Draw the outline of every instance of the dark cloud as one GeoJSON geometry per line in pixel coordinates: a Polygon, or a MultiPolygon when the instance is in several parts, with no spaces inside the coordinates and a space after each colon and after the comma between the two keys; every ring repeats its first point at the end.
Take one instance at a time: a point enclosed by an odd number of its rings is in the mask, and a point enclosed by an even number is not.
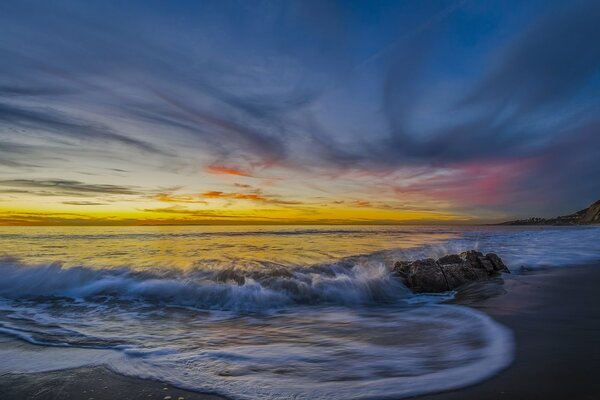
{"type": "Polygon", "coordinates": [[[13,179],[11,180],[0,180],[0,186],[11,188],[22,188],[31,189],[34,193],[44,195],[86,196],[105,195],[139,195],[146,193],[137,188],[125,186],[106,184],[89,184],[77,181],[57,179],[44,180],[38,179],[13,179]]]}
{"type": "Polygon", "coordinates": [[[593,2],[575,2],[568,5],[553,8],[541,16],[520,34],[515,35],[510,43],[489,58],[493,64],[488,74],[457,107],[450,111],[459,121],[469,115],[465,122],[450,122],[445,126],[423,135],[408,128],[413,119],[410,113],[418,104],[424,82],[419,76],[427,66],[423,54],[430,46],[431,34],[411,44],[391,67],[387,79],[384,98],[385,110],[390,126],[390,138],[382,143],[383,147],[375,152],[380,160],[403,163],[420,162],[444,164],[461,161],[488,158],[507,158],[545,152],[544,138],[562,134],[562,126],[538,127],[531,113],[544,110],[549,114],[533,115],[540,119],[553,120],[560,108],[572,105],[577,94],[591,84],[600,71],[600,48],[596,45],[600,39],[600,6],[593,2]]]}
{"type": "Polygon", "coordinates": [[[576,0],[547,11],[535,21],[505,49],[495,56],[495,62],[487,76],[465,100],[470,104],[489,104],[495,112],[501,112],[503,107],[519,114],[533,112],[542,108],[558,104],[562,105],[586,86],[598,74],[600,65],[600,48],[597,44],[600,39],[600,3],[595,1],[586,1],[576,0]]]}
{"type": "MultiPolygon", "coordinates": [[[[264,2],[252,4],[215,2],[169,4],[52,2],[48,3],[5,2],[0,10],[0,134],[0,154],[0,165],[16,168],[43,166],[47,161],[40,156],[39,143],[30,146],[18,136],[23,130],[45,132],[58,148],[74,147],[79,154],[101,147],[106,151],[97,158],[114,158],[126,163],[139,158],[158,170],[173,166],[180,152],[193,159],[190,163],[206,172],[218,165],[223,174],[258,177],[255,171],[275,166],[309,174],[320,168],[325,176],[339,176],[352,168],[389,173],[401,168],[459,169],[479,163],[531,165],[523,160],[541,160],[521,173],[513,172],[507,204],[530,198],[555,198],[552,208],[578,199],[585,203],[600,195],[595,175],[599,170],[597,109],[600,104],[600,3],[592,1],[533,3],[526,6],[518,2],[437,2],[397,3],[264,2]],[[142,157],[132,156],[131,149],[142,153],[142,157]]],[[[18,190],[25,187],[42,193],[115,194],[140,194],[139,189],[108,185],[88,185],[77,181],[3,180],[0,185],[18,190]]],[[[286,200],[249,193],[247,199],[285,204],[286,200]]],[[[467,176],[453,181],[467,192],[472,188],[467,176]]]]}
{"type": "Polygon", "coordinates": [[[33,153],[32,149],[28,146],[16,143],[0,141],[0,165],[7,167],[23,169],[40,167],[38,165],[31,162],[31,156],[33,153]]]}
{"type": "MultiPolygon", "coordinates": [[[[9,2],[5,7],[5,30],[21,39],[30,51],[9,42],[0,43],[0,50],[7,60],[0,68],[4,76],[0,83],[4,96],[61,96],[60,102],[97,112],[98,105],[135,125],[146,123],[153,129],[170,133],[184,131],[194,135],[218,157],[245,157],[269,163],[286,158],[289,146],[286,142],[291,124],[289,114],[308,106],[316,99],[323,85],[322,71],[335,70],[344,57],[337,49],[342,36],[332,21],[340,10],[332,5],[259,3],[249,7],[240,4],[239,12],[247,14],[243,24],[232,23],[226,10],[211,4],[185,6],[194,18],[159,10],[133,3],[117,6],[108,3],[86,6],[76,3],[41,5],[32,10],[22,4],[9,2]],[[307,43],[298,32],[319,36],[319,42],[307,43]],[[202,40],[212,29],[217,31],[210,41],[202,40]],[[321,20],[309,21],[317,12],[321,20]],[[145,96],[131,96],[137,89],[145,96]],[[296,72],[287,67],[297,62],[296,72]],[[33,83],[24,83],[28,77],[33,77],[33,83]],[[25,24],[13,24],[17,20],[24,20],[25,24]],[[203,42],[205,53],[198,52],[203,42]],[[253,72],[254,67],[265,71],[253,72]],[[128,18],[135,13],[139,18],[128,18]],[[273,85],[273,79],[282,85],[273,85]]],[[[121,134],[106,126],[52,110],[6,102],[0,109],[0,119],[10,126],[44,129],[73,138],[111,141],[150,152],[160,152],[159,146],[139,136],[121,134]]]]}
{"type": "Polygon", "coordinates": [[[0,123],[6,126],[40,130],[44,132],[51,132],[57,135],[77,139],[85,142],[90,141],[104,143],[116,143],[122,145],[130,146],[146,152],[165,154],[162,150],[147,142],[116,133],[104,125],[87,121],[78,121],[54,110],[50,109],[46,109],[23,107],[0,103],[0,123]]]}
{"type": "Polygon", "coordinates": [[[21,86],[14,86],[4,85],[0,87],[0,97],[27,96],[55,96],[60,95],[71,94],[75,92],[67,88],[59,87],[43,87],[21,86]]]}

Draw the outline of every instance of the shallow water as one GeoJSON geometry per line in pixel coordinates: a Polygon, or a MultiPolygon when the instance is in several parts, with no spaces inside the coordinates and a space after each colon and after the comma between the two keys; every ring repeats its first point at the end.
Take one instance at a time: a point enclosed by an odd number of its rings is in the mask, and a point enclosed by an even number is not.
{"type": "Polygon", "coordinates": [[[430,227],[144,227],[140,228],[2,228],[0,238],[5,255],[0,262],[0,333],[50,350],[33,352],[24,347],[0,346],[0,372],[32,372],[101,363],[123,374],[164,380],[190,389],[210,391],[241,399],[272,398],[336,399],[402,397],[468,385],[492,375],[511,363],[513,347],[511,332],[482,313],[462,306],[438,304],[453,294],[414,296],[389,273],[395,260],[438,256],[474,248],[499,253],[511,268],[580,264],[600,260],[600,228],[430,227]]]}

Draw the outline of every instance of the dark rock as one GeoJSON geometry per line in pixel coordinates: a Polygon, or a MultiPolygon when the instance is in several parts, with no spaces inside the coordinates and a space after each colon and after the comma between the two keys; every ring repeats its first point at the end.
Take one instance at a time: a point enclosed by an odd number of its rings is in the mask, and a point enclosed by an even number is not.
{"type": "Polygon", "coordinates": [[[484,269],[489,273],[493,273],[494,271],[494,266],[490,260],[483,256],[479,256],[478,259],[478,265],[479,267],[484,269]]]}
{"type": "Polygon", "coordinates": [[[510,273],[510,272],[499,256],[494,253],[487,253],[485,257],[492,263],[495,271],[501,272],[505,272],[510,273]]]}
{"type": "Polygon", "coordinates": [[[406,286],[415,292],[441,292],[451,290],[468,283],[486,280],[498,275],[502,272],[510,272],[497,254],[489,253],[485,256],[480,252],[472,250],[458,255],[454,254],[445,256],[437,260],[431,259],[418,260],[413,262],[403,261],[397,262],[394,267],[394,272],[405,282],[406,286]]]}
{"type": "Polygon", "coordinates": [[[406,278],[408,275],[410,265],[411,267],[412,262],[408,261],[398,261],[397,263],[396,261],[394,268],[394,272],[403,278],[406,278]]]}
{"type": "Polygon", "coordinates": [[[438,263],[443,265],[448,264],[457,264],[463,262],[462,258],[458,255],[454,254],[450,255],[447,255],[442,257],[438,259],[438,263]]]}
{"type": "Polygon", "coordinates": [[[459,264],[447,265],[442,266],[442,270],[446,277],[449,287],[453,289],[465,284],[468,283],[486,279],[490,276],[485,270],[478,268],[473,268],[471,264],[467,262],[463,262],[459,264]]]}
{"type": "Polygon", "coordinates": [[[423,260],[418,260],[410,264],[405,270],[407,286],[418,292],[441,292],[450,290],[448,283],[435,259],[425,259],[423,260]]]}
{"type": "Polygon", "coordinates": [[[218,271],[214,274],[214,281],[222,283],[235,283],[240,286],[244,285],[248,279],[268,284],[272,281],[282,278],[289,278],[293,276],[293,273],[287,269],[279,266],[267,266],[263,269],[255,270],[247,270],[231,268],[218,271]]]}
{"type": "Polygon", "coordinates": [[[459,258],[460,256],[461,260],[465,260],[471,263],[475,266],[481,268],[480,262],[479,261],[479,257],[482,257],[483,255],[482,253],[474,250],[468,250],[470,251],[460,253],[459,258]]]}
{"type": "Polygon", "coordinates": [[[218,282],[226,283],[230,282],[234,282],[241,286],[245,284],[245,278],[243,274],[232,268],[219,271],[215,274],[214,279],[218,282]]]}
{"type": "Polygon", "coordinates": [[[581,218],[581,222],[584,223],[600,223],[600,200],[590,206],[585,212],[581,218]]]}

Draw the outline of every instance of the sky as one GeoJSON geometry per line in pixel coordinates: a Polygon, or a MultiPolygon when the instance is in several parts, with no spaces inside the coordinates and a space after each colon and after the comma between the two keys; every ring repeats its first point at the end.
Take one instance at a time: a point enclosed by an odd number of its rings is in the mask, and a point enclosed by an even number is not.
{"type": "Polygon", "coordinates": [[[548,217],[578,211],[600,198],[600,2],[596,1],[320,1],[4,1],[0,2],[0,225],[280,224],[478,224],[534,216],[548,217]]]}

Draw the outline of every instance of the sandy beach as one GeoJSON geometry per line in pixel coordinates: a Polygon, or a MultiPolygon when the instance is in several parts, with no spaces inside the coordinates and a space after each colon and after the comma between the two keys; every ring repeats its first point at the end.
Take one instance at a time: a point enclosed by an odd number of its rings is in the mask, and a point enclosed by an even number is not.
{"type": "MultiPolygon", "coordinates": [[[[456,302],[484,311],[513,331],[516,339],[516,358],[511,366],[493,378],[473,386],[454,391],[419,397],[423,400],[518,399],[596,399],[600,391],[600,380],[596,377],[600,367],[600,309],[596,306],[600,301],[600,264],[591,266],[550,269],[506,276],[503,283],[492,288],[496,295],[482,300],[474,299],[474,295],[459,296],[456,302]]],[[[118,375],[102,367],[96,367],[23,375],[5,375],[0,378],[0,398],[8,400],[15,399],[178,399],[216,399],[221,397],[208,394],[201,394],[178,389],[164,383],[131,378],[118,375]]]]}
{"type": "Polygon", "coordinates": [[[535,400],[570,399],[597,399],[600,392],[600,381],[596,373],[600,370],[600,310],[597,306],[600,301],[600,264],[583,267],[569,267],[551,270],[545,270],[523,275],[515,275],[506,279],[503,286],[507,293],[468,306],[482,310],[514,331],[516,342],[516,355],[513,364],[507,369],[491,379],[474,386],[455,391],[419,397],[420,400],[521,399],[535,400]]]}
{"type": "Polygon", "coordinates": [[[0,399],[19,399],[102,400],[122,399],[149,400],[157,399],[164,400],[214,400],[223,399],[223,397],[214,395],[197,393],[179,389],[164,383],[133,378],[119,375],[103,367],[95,367],[91,368],[82,368],[34,374],[4,376],[0,377],[0,399]]]}

